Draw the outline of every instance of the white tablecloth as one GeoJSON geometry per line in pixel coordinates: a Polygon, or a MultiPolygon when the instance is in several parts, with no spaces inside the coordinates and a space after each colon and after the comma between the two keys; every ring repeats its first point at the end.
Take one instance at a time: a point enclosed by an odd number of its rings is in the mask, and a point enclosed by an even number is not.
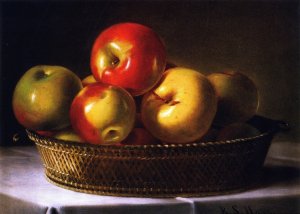
{"type": "Polygon", "coordinates": [[[265,179],[261,186],[253,189],[238,193],[232,194],[215,196],[194,198],[180,198],[182,197],[164,199],[154,198],[118,197],[95,195],[75,192],[61,188],[49,183],[45,178],[41,161],[38,152],[34,146],[0,148],[0,213],[7,214],[14,213],[18,214],[51,213],[89,213],[108,214],[112,213],[121,214],[140,214],[144,213],[151,214],[161,214],[224,213],[240,213],[251,214],[288,213],[286,214],[300,213],[300,149],[298,144],[284,143],[273,143],[270,149],[265,165],[265,179]]]}

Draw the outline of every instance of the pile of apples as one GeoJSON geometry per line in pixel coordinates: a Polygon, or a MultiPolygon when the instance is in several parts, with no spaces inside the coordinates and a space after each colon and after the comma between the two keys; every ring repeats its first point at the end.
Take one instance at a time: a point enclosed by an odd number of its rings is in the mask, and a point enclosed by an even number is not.
{"type": "Polygon", "coordinates": [[[178,67],[167,62],[166,49],[160,37],[149,27],[135,23],[120,23],[111,26],[100,33],[93,44],[90,60],[92,74],[82,80],[73,72],[62,66],[39,65],[31,68],[23,75],[17,84],[13,96],[13,109],[16,118],[21,125],[40,134],[68,141],[84,142],[94,144],[124,145],[167,144],[189,143],[202,141],[227,140],[231,138],[248,137],[258,134],[257,130],[245,122],[256,114],[258,107],[258,91],[253,81],[240,72],[230,71],[215,73],[206,76],[190,68],[178,67]]]}

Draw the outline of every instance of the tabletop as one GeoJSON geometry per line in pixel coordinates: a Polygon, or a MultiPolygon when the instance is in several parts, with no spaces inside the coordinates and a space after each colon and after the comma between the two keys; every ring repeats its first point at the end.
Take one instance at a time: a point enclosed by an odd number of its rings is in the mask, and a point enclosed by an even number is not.
{"type": "Polygon", "coordinates": [[[102,213],[108,214],[113,213],[121,213],[140,214],[144,213],[175,214],[218,213],[271,214],[288,213],[286,214],[300,213],[300,144],[284,142],[273,142],[266,159],[264,169],[264,175],[260,185],[254,188],[245,191],[231,194],[192,198],[174,197],[176,198],[153,198],[121,197],[105,196],[82,193],[64,189],[56,186],[48,182],[45,177],[41,160],[38,152],[35,146],[0,147],[0,213],[10,214],[27,213],[33,214],[38,213],[56,214],[59,213],[102,213]]]}

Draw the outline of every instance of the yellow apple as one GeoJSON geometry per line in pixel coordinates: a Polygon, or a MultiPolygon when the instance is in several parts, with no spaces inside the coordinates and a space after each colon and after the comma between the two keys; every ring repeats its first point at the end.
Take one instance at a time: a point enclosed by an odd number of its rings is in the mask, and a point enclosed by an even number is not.
{"type": "Polygon", "coordinates": [[[164,74],[159,84],[151,91],[145,94],[142,101],[142,105],[141,114],[143,123],[153,136],[164,142],[175,143],[185,143],[194,141],[200,138],[207,132],[211,125],[216,112],[217,104],[217,98],[213,87],[206,77],[197,71],[191,69],[180,67],[176,67],[167,70],[164,74]]]}
{"type": "Polygon", "coordinates": [[[244,122],[246,121],[256,114],[258,108],[259,102],[259,97],[257,88],[253,81],[243,74],[239,72],[231,71],[227,71],[220,73],[213,73],[207,76],[215,88],[216,93],[218,97],[218,106],[216,116],[213,123],[218,125],[223,126],[236,122],[244,122]]]}
{"type": "Polygon", "coordinates": [[[88,76],[83,79],[82,78],[82,83],[83,87],[84,87],[93,83],[96,83],[97,82],[93,75],[88,75],[88,76]]]}
{"type": "Polygon", "coordinates": [[[254,127],[246,123],[233,123],[229,125],[228,125],[221,129],[218,135],[217,139],[218,141],[231,140],[242,138],[254,137],[259,135],[260,133],[260,131],[254,127]]]}
{"type": "Polygon", "coordinates": [[[66,128],[68,129],[61,130],[54,134],[56,135],[52,136],[57,139],[63,140],[65,141],[82,142],[86,142],[71,128],[66,128]]]}

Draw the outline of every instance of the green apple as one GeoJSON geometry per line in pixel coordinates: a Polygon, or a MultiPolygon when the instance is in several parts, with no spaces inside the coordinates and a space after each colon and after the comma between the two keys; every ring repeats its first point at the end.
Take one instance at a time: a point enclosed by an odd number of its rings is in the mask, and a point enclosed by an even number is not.
{"type": "Polygon", "coordinates": [[[164,74],[159,84],[152,90],[144,95],[142,102],[141,114],[143,123],[153,136],[164,142],[173,143],[185,143],[192,142],[201,138],[209,129],[215,116],[217,105],[217,98],[213,87],[207,78],[199,72],[189,69],[181,67],[176,67],[167,70],[164,74]]]}
{"type": "Polygon", "coordinates": [[[12,105],[15,116],[19,123],[29,130],[49,131],[62,129],[70,125],[69,110],[73,99],[82,88],[81,80],[73,72],[66,68],[61,66],[42,65],[38,65],[31,68],[21,77],[16,86],[13,95],[12,105]]]}
{"type": "Polygon", "coordinates": [[[251,118],[251,117],[255,115],[258,109],[259,101],[259,97],[258,90],[254,82],[245,75],[239,72],[231,71],[227,71],[220,73],[213,73],[207,76],[213,85],[216,91],[218,98],[218,106],[216,116],[213,123],[220,126],[224,126],[236,122],[244,122],[251,118]]]}

